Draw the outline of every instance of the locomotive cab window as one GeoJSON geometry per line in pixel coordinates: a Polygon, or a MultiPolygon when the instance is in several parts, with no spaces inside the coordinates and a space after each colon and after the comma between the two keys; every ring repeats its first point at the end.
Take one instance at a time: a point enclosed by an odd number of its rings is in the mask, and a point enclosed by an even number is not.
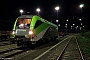
{"type": "Polygon", "coordinates": [[[34,28],[36,28],[43,23],[42,21],[38,20],[37,21],[34,28]]]}
{"type": "Polygon", "coordinates": [[[29,28],[31,20],[30,18],[20,18],[18,19],[16,24],[17,28],[29,28]]]}

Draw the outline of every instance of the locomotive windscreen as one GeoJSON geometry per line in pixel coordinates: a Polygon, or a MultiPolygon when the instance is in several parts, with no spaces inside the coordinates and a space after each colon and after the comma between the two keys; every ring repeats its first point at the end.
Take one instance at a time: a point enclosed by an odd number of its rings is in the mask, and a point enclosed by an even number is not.
{"type": "Polygon", "coordinates": [[[29,28],[31,20],[31,18],[20,18],[17,20],[16,27],[19,28],[29,28]]]}

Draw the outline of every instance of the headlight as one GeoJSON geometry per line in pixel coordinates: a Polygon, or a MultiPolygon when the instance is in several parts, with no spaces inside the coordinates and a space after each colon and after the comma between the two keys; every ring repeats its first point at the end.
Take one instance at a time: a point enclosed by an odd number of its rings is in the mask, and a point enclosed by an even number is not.
{"type": "Polygon", "coordinates": [[[15,34],[17,32],[13,31],[12,34],[15,34]]]}
{"type": "Polygon", "coordinates": [[[33,33],[33,31],[29,31],[29,34],[32,35],[33,33]]]}

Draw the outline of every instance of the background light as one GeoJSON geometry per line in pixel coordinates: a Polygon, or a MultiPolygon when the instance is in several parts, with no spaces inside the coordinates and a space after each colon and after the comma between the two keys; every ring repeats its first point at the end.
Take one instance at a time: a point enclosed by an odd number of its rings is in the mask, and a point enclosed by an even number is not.
{"type": "Polygon", "coordinates": [[[83,20],[81,19],[80,17],[79,21],[83,20]]]}
{"type": "Polygon", "coordinates": [[[54,8],[56,9],[54,10],[59,10],[59,6],[58,6],[54,8]]]}
{"type": "Polygon", "coordinates": [[[73,26],[75,25],[74,23],[73,26]]]}
{"type": "Polygon", "coordinates": [[[56,20],[57,23],[59,20],[56,20]]]}
{"type": "Polygon", "coordinates": [[[23,13],[23,10],[20,10],[21,13],[23,13]]]}
{"type": "Polygon", "coordinates": [[[38,13],[39,16],[40,9],[41,8],[37,8],[36,10],[38,13]]]}
{"type": "Polygon", "coordinates": [[[61,24],[57,25],[60,26],[60,25],[61,24]]]}
{"type": "Polygon", "coordinates": [[[69,19],[65,20],[68,21],[68,20],[69,19]]]}
{"type": "Polygon", "coordinates": [[[40,8],[37,8],[36,11],[39,12],[40,12],[40,8]]]}
{"type": "Polygon", "coordinates": [[[23,11],[22,8],[20,11],[20,12],[22,16],[23,11]]]}
{"type": "Polygon", "coordinates": [[[80,4],[79,8],[80,6],[80,8],[84,7],[84,4],[80,4]]]}

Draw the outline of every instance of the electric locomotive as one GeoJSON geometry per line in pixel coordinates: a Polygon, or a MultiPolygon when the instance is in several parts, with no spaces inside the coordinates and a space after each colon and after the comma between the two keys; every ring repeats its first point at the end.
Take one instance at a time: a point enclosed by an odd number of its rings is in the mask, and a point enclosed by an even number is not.
{"type": "Polygon", "coordinates": [[[12,33],[10,36],[10,40],[12,43],[16,43],[18,47],[19,46],[22,46],[20,47],[27,46],[30,44],[35,44],[39,41],[41,41],[41,42],[46,40],[49,39],[56,39],[58,36],[58,26],[44,19],[39,16],[35,15],[22,15],[18,17],[15,22],[14,25],[12,33]]]}

